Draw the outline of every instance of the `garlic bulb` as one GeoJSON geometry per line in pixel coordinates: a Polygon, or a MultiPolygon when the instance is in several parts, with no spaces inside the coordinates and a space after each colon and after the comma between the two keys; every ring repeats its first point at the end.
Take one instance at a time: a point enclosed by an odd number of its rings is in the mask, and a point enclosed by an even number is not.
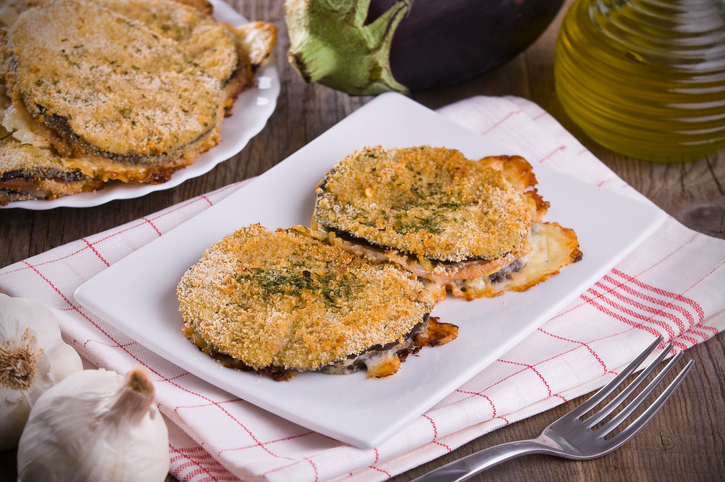
{"type": "Polygon", "coordinates": [[[30,412],[31,406],[42,393],[71,373],[82,370],[82,363],[80,357],[74,349],[63,342],[57,321],[51,311],[37,301],[23,298],[12,298],[0,292],[0,451],[16,447],[30,412]]]}
{"type": "Polygon", "coordinates": [[[83,482],[110,481],[114,482],[165,481],[170,465],[167,427],[154,402],[154,388],[147,371],[141,367],[134,367],[125,378],[107,370],[86,370],[72,374],[43,394],[34,405],[19,444],[17,459],[19,482],[44,481],[83,482]]]}

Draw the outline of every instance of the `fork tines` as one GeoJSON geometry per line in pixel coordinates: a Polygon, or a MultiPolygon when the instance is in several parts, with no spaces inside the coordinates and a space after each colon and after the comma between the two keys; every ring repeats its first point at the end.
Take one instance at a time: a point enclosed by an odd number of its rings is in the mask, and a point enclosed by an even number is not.
{"type": "MultiPolygon", "coordinates": [[[[612,380],[588,400],[564,417],[570,419],[580,419],[602,402],[623,383],[626,378],[636,370],[664,339],[660,335],[655,341],[612,380]]],[[[664,349],[626,388],[600,410],[581,422],[589,429],[593,428],[624,403],[627,399],[648,376],[654,371],[657,366],[672,350],[674,344],[670,343],[664,349]]],[[[596,430],[599,437],[604,437],[620,425],[650,394],[673,368],[684,352],[677,352],[662,370],[631,402],[611,419],[596,430]]],[[[609,441],[615,444],[619,445],[636,433],[659,409],[679,385],[695,361],[691,359],[670,384],[648,408],[633,422],[609,441]]]]}

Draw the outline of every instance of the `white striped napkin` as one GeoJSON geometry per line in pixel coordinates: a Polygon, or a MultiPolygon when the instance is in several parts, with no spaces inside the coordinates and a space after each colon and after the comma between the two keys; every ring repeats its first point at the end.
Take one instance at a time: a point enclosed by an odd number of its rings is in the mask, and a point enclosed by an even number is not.
{"type": "MultiPolygon", "coordinates": [[[[0,289],[13,296],[34,297],[53,310],[59,320],[65,340],[94,365],[124,373],[134,364],[143,364],[152,372],[158,392],[157,401],[169,424],[173,475],[183,481],[269,480],[274,481],[381,481],[435,458],[483,434],[545,410],[602,386],[660,333],[680,351],[711,338],[725,327],[725,242],[691,231],[670,217],[661,228],[603,278],[521,343],[381,446],[371,450],[361,450],[330,439],[274,416],[209,384],[157,356],[79,306],[72,296],[77,287],[100,271],[243,186],[237,183],[99,234],[81,239],[0,270],[0,289]]],[[[513,148],[535,166],[541,162],[590,183],[632,197],[644,199],[591,154],[539,106],[520,98],[475,97],[441,109],[440,114],[494,141],[513,148]]]]}

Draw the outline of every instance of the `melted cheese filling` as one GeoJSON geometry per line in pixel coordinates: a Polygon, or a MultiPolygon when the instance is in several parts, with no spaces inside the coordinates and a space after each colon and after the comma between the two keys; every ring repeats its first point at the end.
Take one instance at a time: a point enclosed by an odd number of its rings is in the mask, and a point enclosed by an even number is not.
{"type": "Polygon", "coordinates": [[[528,240],[528,247],[516,253],[511,253],[494,260],[469,260],[456,263],[422,263],[409,256],[404,255],[394,250],[378,248],[370,245],[341,238],[332,232],[328,233],[329,242],[357,255],[364,256],[374,261],[392,261],[411,271],[417,276],[431,281],[433,291],[436,285],[442,290],[450,290],[454,296],[470,300],[482,297],[493,297],[501,295],[506,291],[524,291],[556,274],[565,266],[581,259],[581,253],[576,236],[573,230],[561,227],[558,223],[544,223],[534,222],[528,240]]]}
{"type": "Polygon", "coordinates": [[[580,260],[582,256],[574,230],[562,227],[557,223],[534,223],[530,238],[533,249],[529,254],[519,259],[522,266],[517,270],[506,274],[502,277],[496,277],[495,283],[490,276],[475,279],[457,280],[445,285],[455,296],[465,298],[469,300],[482,297],[496,297],[507,291],[523,292],[541,282],[559,273],[564,266],[580,260]]]}
{"type": "Polygon", "coordinates": [[[0,115],[3,119],[0,123],[12,136],[23,144],[28,144],[37,147],[49,147],[50,144],[46,138],[35,133],[31,127],[31,122],[24,113],[17,109],[12,103],[4,107],[0,107],[0,115]]]}

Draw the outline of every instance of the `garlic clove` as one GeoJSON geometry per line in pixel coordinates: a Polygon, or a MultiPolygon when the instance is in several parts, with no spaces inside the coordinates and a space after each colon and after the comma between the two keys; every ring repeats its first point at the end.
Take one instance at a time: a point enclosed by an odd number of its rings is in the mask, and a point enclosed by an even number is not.
{"type": "Polygon", "coordinates": [[[43,394],[34,405],[18,448],[18,472],[20,481],[68,481],[73,482],[108,481],[118,482],[145,481],[164,481],[170,466],[167,428],[154,402],[154,388],[147,371],[141,367],[135,367],[126,377],[104,370],[86,370],[72,374],[43,394]]]}
{"type": "Polygon", "coordinates": [[[59,343],[45,351],[48,357],[51,361],[51,373],[53,380],[57,382],[63,379],[72,373],[83,370],[83,364],[77,352],[70,346],[64,343],[59,343]]]}
{"type": "Polygon", "coordinates": [[[42,393],[68,374],[83,369],[80,357],[73,348],[63,342],[57,321],[52,313],[42,304],[34,300],[22,298],[12,298],[4,294],[0,294],[0,450],[5,450],[16,446],[33,404],[42,393]]]}

